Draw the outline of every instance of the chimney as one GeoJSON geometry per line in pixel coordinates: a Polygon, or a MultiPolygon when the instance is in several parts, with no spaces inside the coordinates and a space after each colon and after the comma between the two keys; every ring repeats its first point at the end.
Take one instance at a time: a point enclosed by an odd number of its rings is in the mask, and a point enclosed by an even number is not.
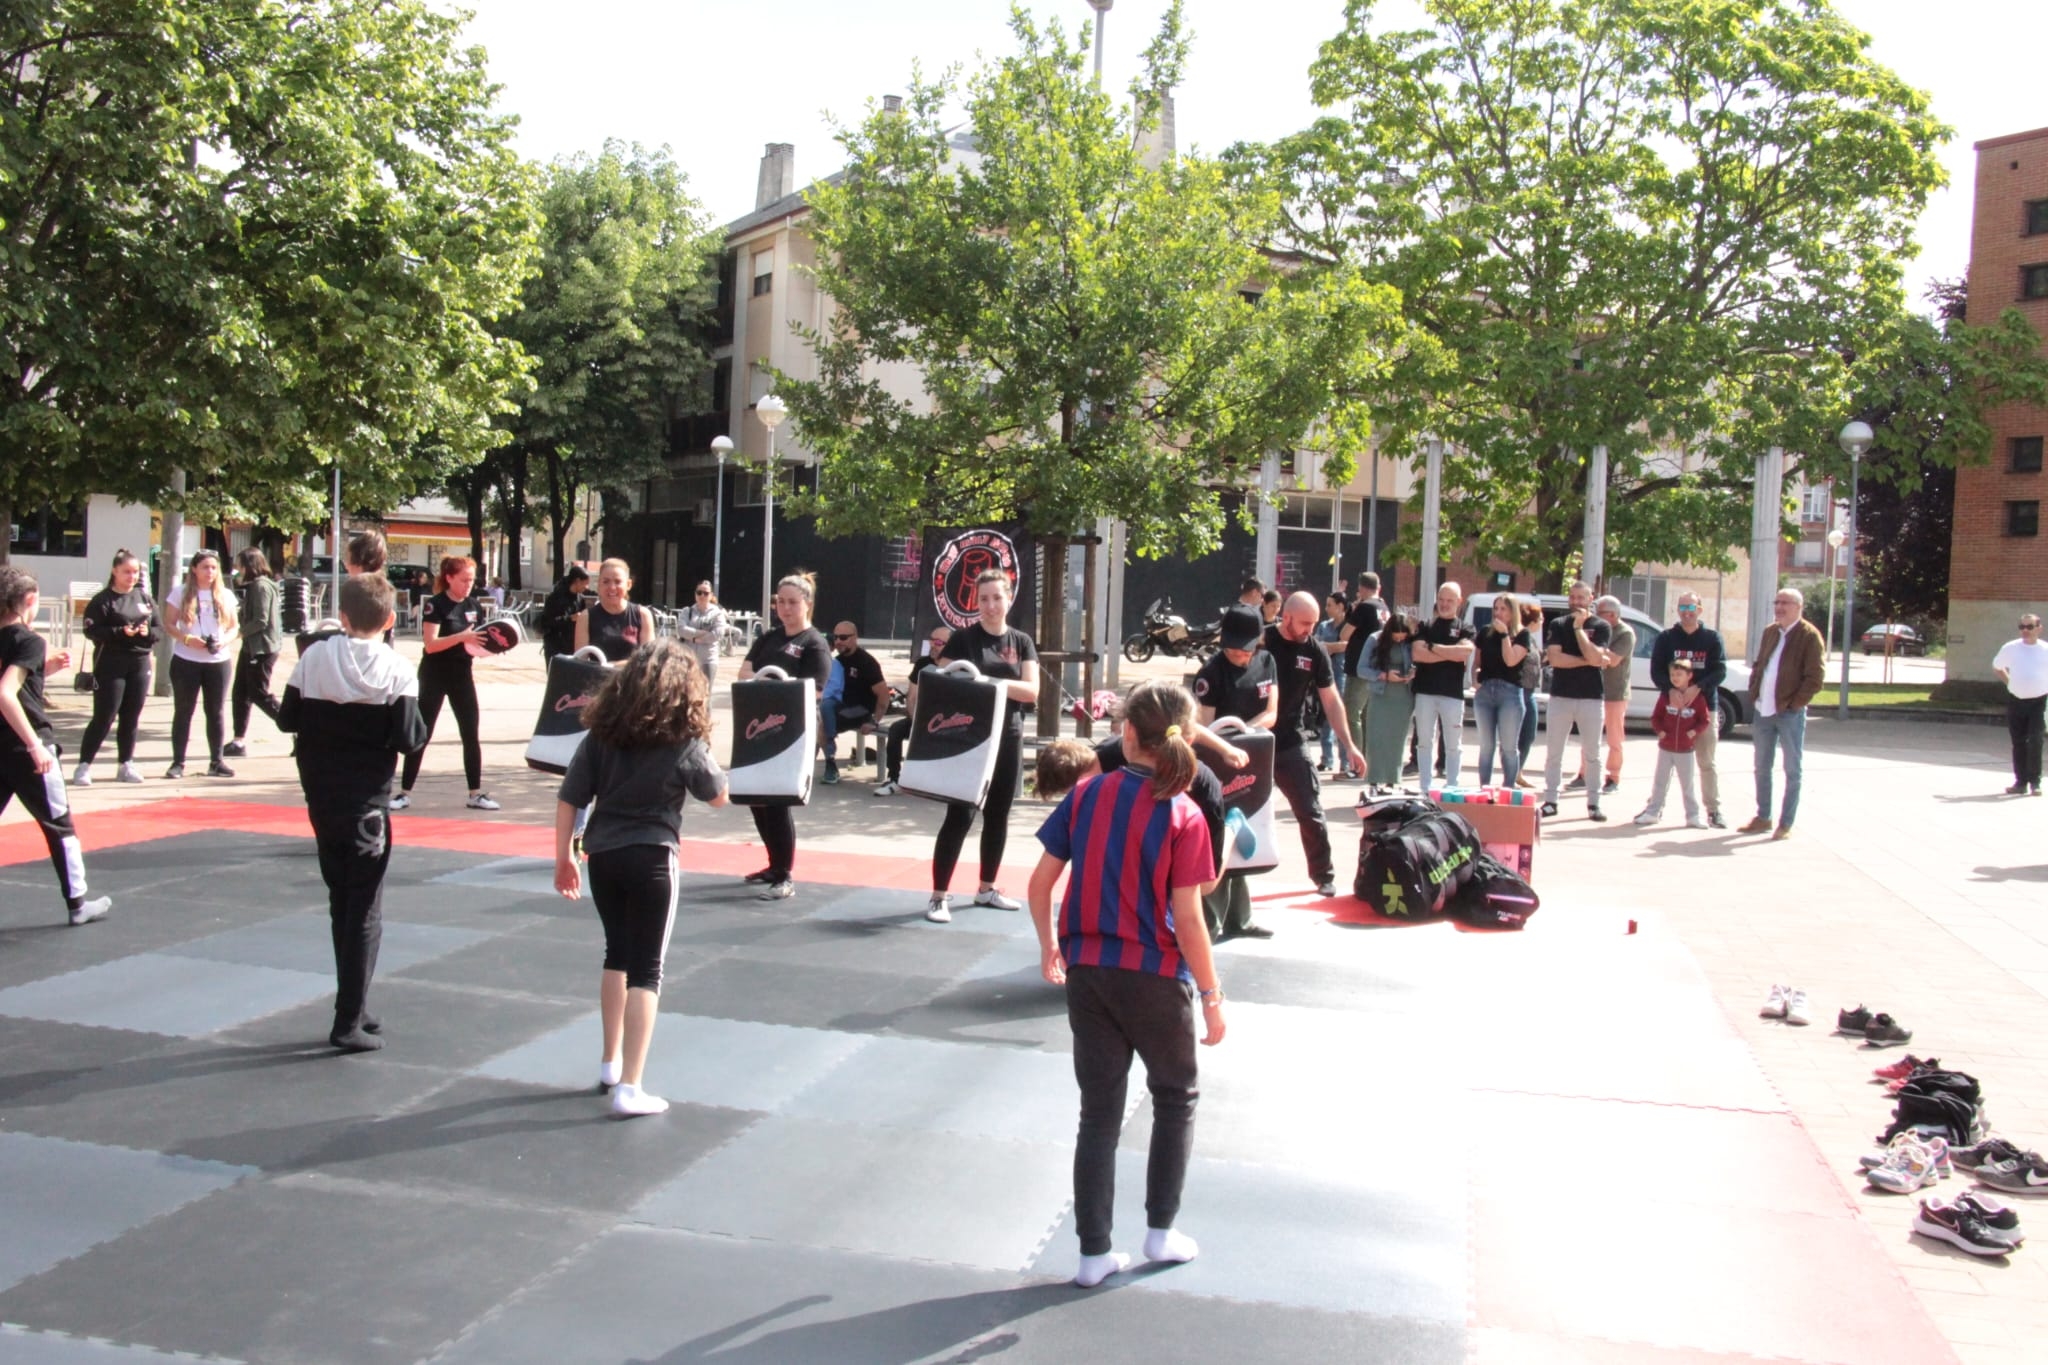
{"type": "Polygon", "coordinates": [[[890,94],[882,97],[882,109],[885,114],[900,114],[902,107],[902,99],[899,95],[890,94]]]}
{"type": "Polygon", "coordinates": [[[1161,92],[1156,124],[1143,135],[1142,158],[1145,165],[1155,170],[1176,157],[1175,105],[1172,91],[1161,92]]]}
{"type": "Polygon", "coordinates": [[[793,193],[795,188],[793,143],[768,143],[761,160],[757,188],[757,211],[793,193]]]}

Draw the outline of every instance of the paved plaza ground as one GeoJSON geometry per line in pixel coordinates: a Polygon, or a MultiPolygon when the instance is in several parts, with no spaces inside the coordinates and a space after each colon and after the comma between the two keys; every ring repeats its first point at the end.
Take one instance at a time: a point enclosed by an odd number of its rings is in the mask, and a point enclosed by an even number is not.
{"type": "MultiPolygon", "coordinates": [[[[1306,890],[1299,852],[1254,888],[1273,939],[1221,947],[1231,1035],[1203,1057],[1202,1098],[1181,1226],[1203,1242],[1201,1259],[1074,1290],[1069,1176],[1076,1103],[1061,994],[1039,982],[1028,916],[969,909],[942,927],[921,920],[937,808],[916,799],[875,800],[864,768],[802,811],[797,898],[764,905],[736,882],[761,861],[744,811],[688,813],[687,881],[648,1081],[676,1105],[660,1118],[610,1123],[594,1090],[599,933],[591,907],[549,893],[551,784],[519,762],[541,688],[531,661],[484,666],[487,785],[506,805],[499,816],[464,811],[453,726],[445,718],[413,811],[399,817],[375,1005],[390,1038],[384,1053],[338,1058],[324,1044],[333,980],[321,888],[285,742],[262,720],[236,780],[165,783],[167,703],[146,715],[141,787],[102,783],[76,796],[95,889],[116,898],[105,923],[64,928],[39,838],[15,808],[0,818],[0,1361],[125,1364],[189,1353],[253,1362],[1032,1362],[1123,1358],[1288,1361],[2009,1363],[2037,1359],[2048,1327],[2048,1244],[1988,1262],[1907,1235],[1914,1201],[1865,1191],[1854,1164],[1889,1116],[1869,1048],[1828,1032],[1838,1006],[1868,1002],[1917,1030],[1911,1050],[1980,1076],[1994,1129],[2029,1147],[2048,1143],[2047,801],[2011,799],[2000,728],[1814,720],[1798,834],[1788,842],[1630,825],[1652,767],[1649,736],[1632,734],[1614,823],[1596,827],[1568,802],[1535,856],[1544,908],[1522,935],[1370,926],[1306,890]],[[1798,1030],[1756,1016],[1773,981],[1807,989],[1817,1024],[1798,1030]]],[[[1118,1247],[1137,1251],[1150,1104],[1134,1082],[1119,1183],[1118,1247]]],[[[1730,823],[1751,814],[1746,737],[1721,749],[1730,823]]],[[[1020,801],[1004,883],[1020,892],[1042,809],[1020,801]]],[[[86,700],[63,691],[60,733],[74,745],[86,700]]],[[[1356,822],[1338,815],[1340,860],[1355,861],[1356,822]]]]}

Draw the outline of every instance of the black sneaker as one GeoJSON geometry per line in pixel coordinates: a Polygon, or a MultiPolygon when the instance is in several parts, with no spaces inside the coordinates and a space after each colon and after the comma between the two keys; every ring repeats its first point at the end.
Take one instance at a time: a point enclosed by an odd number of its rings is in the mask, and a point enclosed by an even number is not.
{"type": "Polygon", "coordinates": [[[742,881],[747,884],[768,885],[775,882],[779,879],[773,868],[764,868],[756,872],[745,876],[742,881]]]}
{"type": "Polygon", "coordinates": [[[1968,1146],[1950,1147],[1951,1162],[1960,1169],[1973,1172],[1986,1165],[2019,1160],[2027,1154],[2008,1140],[1993,1137],[1968,1146]]]}
{"type": "Polygon", "coordinates": [[[1597,823],[1605,823],[1608,819],[1606,813],[1597,806],[1589,806],[1587,813],[1588,820],[1597,823]]]}
{"type": "Polygon", "coordinates": [[[2005,789],[2005,794],[2010,795],[2025,795],[2028,789],[2028,784],[2021,782],[2016,782],[2005,789]]]}
{"type": "Polygon", "coordinates": [[[1975,1180],[2001,1190],[2035,1195],[2048,1194],[2048,1161],[2036,1152],[2027,1151],[2012,1159],[1984,1162],[1973,1171],[1975,1180]]]}
{"type": "Polygon", "coordinates": [[[245,757],[247,753],[246,745],[241,741],[237,740],[228,742],[223,748],[223,755],[227,757],[245,757]]]}
{"type": "Polygon", "coordinates": [[[1569,780],[1565,785],[1564,790],[1569,791],[1577,791],[1585,789],[1586,783],[1583,776],[1578,776],[1569,780]]]}
{"type": "Polygon", "coordinates": [[[1539,809],[1539,815],[1545,818],[1555,817],[1558,813],[1558,808],[1555,802],[1545,801],[1539,809]]]}
{"type": "Polygon", "coordinates": [[[1718,830],[1724,830],[1728,827],[1719,811],[1709,812],[1708,821],[1710,828],[1718,830]]]}
{"type": "Polygon", "coordinates": [[[185,776],[185,765],[181,762],[170,764],[164,775],[165,780],[179,780],[185,776]]]}
{"type": "Polygon", "coordinates": [[[206,776],[221,778],[231,778],[235,776],[234,770],[221,761],[216,760],[209,763],[206,776]]]}
{"type": "Polygon", "coordinates": [[[1923,1200],[1911,1228],[1913,1233],[1949,1243],[1970,1254],[1987,1257],[2004,1256],[2012,1250],[2011,1244],[1991,1232],[1980,1219],[1963,1207],[1944,1204],[1937,1200],[1923,1200]]]}
{"type": "Polygon", "coordinates": [[[1247,924],[1236,931],[1234,937],[1262,940],[1271,939],[1274,935],[1274,930],[1258,924],[1247,924]]]}
{"type": "Polygon", "coordinates": [[[2016,1210],[1999,1200],[1980,1191],[1970,1190],[1961,1194],[1953,1201],[1956,1207],[1976,1217],[1992,1235],[2015,1247],[2025,1242],[2016,1210]]]}
{"type": "Polygon", "coordinates": [[[1876,1016],[1860,1003],[1852,1009],[1845,1009],[1838,1011],[1837,1033],[1862,1035],[1876,1016]]]}
{"type": "Polygon", "coordinates": [[[1602,794],[1612,794],[1618,792],[1619,786],[1618,779],[1610,778],[1605,780],[1601,788],[1602,794]]]}
{"type": "Polygon", "coordinates": [[[1875,1046],[1890,1046],[1903,1044],[1911,1040],[1912,1032],[1901,1025],[1887,1013],[1878,1013],[1865,1028],[1864,1035],[1866,1042],[1875,1046]]]}
{"type": "Polygon", "coordinates": [[[1334,878],[1325,876],[1316,886],[1317,894],[1328,899],[1337,896],[1337,890],[1334,878]]]}

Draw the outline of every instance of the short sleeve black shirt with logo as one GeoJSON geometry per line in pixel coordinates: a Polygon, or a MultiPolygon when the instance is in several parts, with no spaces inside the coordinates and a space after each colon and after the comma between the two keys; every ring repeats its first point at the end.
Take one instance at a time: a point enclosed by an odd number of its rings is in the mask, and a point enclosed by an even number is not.
{"type": "MultiPolygon", "coordinates": [[[[1604,700],[1601,669],[1594,667],[1553,668],[1550,693],[1554,697],[1587,700],[1604,700]]],[[[1571,616],[1567,614],[1549,622],[1545,627],[1544,638],[1546,649],[1553,644],[1566,654],[1576,658],[1586,657],[1579,645],[1571,616]]],[[[1589,616],[1583,628],[1586,639],[1594,646],[1604,649],[1609,644],[1610,634],[1608,626],[1597,618],[1589,616]]]]}
{"type": "Polygon", "coordinates": [[[1301,746],[1314,738],[1317,726],[1309,720],[1311,700],[1324,688],[1334,686],[1334,671],[1322,643],[1312,638],[1297,643],[1287,640],[1278,625],[1268,626],[1263,641],[1263,650],[1271,656],[1276,670],[1279,699],[1275,736],[1276,749],[1283,751],[1301,746]]]}
{"type": "MultiPolygon", "coordinates": [[[[421,610],[422,626],[432,624],[437,626],[439,635],[444,636],[481,628],[486,620],[485,608],[479,596],[473,593],[458,602],[443,593],[437,593],[426,599],[421,610]]],[[[467,649],[458,646],[422,655],[422,670],[467,671],[473,660],[467,649]]]]}
{"type": "MultiPolygon", "coordinates": [[[[1035,643],[1022,631],[1009,626],[999,633],[990,633],[977,620],[974,624],[953,632],[940,655],[941,662],[963,660],[972,664],[984,677],[1001,680],[1022,680],[1024,663],[1038,661],[1035,643]]],[[[1025,715],[1036,711],[1033,704],[1012,701],[1007,708],[1007,725],[1020,733],[1025,715]]]]}
{"type": "Polygon", "coordinates": [[[871,710],[876,707],[875,688],[884,682],[884,672],[877,659],[867,650],[857,648],[839,659],[844,677],[843,705],[850,708],[863,707],[871,710]]]}
{"type": "MultiPolygon", "coordinates": [[[[1416,663],[1412,691],[1417,695],[1462,698],[1467,660],[1416,663]]],[[[1446,618],[1437,616],[1418,628],[1414,641],[1435,646],[1452,646],[1472,641],[1476,633],[1468,622],[1458,617],[1446,618]]]]}
{"type": "Polygon", "coordinates": [[[794,680],[809,678],[822,690],[829,677],[832,654],[824,636],[813,627],[808,627],[792,636],[778,626],[758,637],[746,655],[745,663],[757,673],[770,666],[777,667],[794,680]]]}
{"type": "MultiPolygon", "coordinates": [[[[17,695],[29,727],[47,747],[54,739],[54,731],[48,718],[45,696],[45,670],[47,647],[42,637],[33,630],[17,622],[0,628],[0,673],[11,667],[21,669],[23,679],[17,695]]],[[[27,752],[19,737],[10,726],[0,725],[0,749],[9,752],[27,752]]]]}
{"type": "Polygon", "coordinates": [[[1213,708],[1217,717],[1232,717],[1249,722],[1263,715],[1277,686],[1277,673],[1273,656],[1263,650],[1255,650],[1243,666],[1232,664],[1221,652],[1209,660],[1196,675],[1193,690],[1197,704],[1213,708]]]}

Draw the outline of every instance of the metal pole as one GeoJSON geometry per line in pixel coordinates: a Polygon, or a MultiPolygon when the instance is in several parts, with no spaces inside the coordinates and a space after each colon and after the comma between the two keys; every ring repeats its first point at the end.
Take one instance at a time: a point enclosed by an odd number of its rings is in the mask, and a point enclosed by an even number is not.
{"type": "Polygon", "coordinates": [[[1342,518],[1343,496],[1341,489],[1333,489],[1333,548],[1331,590],[1335,591],[1342,576],[1342,518]]]}
{"type": "Polygon", "coordinates": [[[1588,469],[1584,509],[1582,570],[1580,577],[1598,591],[1604,591],[1604,548],[1607,505],[1608,448],[1603,444],[1593,446],[1588,469]]]}
{"type": "Polygon", "coordinates": [[[714,599],[718,598],[721,591],[723,497],[722,492],[723,469],[725,458],[723,451],[718,453],[716,478],[713,583],[714,599]]]}
{"type": "Polygon", "coordinates": [[[1424,511],[1421,538],[1419,608],[1426,614],[1432,610],[1439,584],[1441,519],[1440,512],[1443,441],[1430,436],[1426,442],[1426,477],[1424,511]]]}
{"type": "Polygon", "coordinates": [[[1848,544],[1849,554],[1846,576],[1843,635],[1844,639],[1843,664],[1838,707],[1838,719],[1848,719],[1849,703],[1849,641],[1854,638],[1853,619],[1857,557],[1859,547],[1857,525],[1860,453],[1852,454],[1852,486],[1849,510],[1848,544]]]}
{"type": "Polygon", "coordinates": [[[1379,452],[1376,446],[1371,452],[1372,466],[1369,484],[1369,500],[1364,510],[1367,538],[1367,571],[1377,572],[1377,511],[1379,472],[1379,452]]]}
{"type": "Polygon", "coordinates": [[[776,469],[776,433],[774,425],[767,429],[768,441],[768,460],[766,469],[765,529],[763,546],[761,628],[764,634],[774,620],[771,609],[775,582],[773,570],[774,508],[774,477],[776,469]]]}
{"type": "Polygon", "coordinates": [[[1114,0],[1088,0],[1097,13],[1094,35],[1094,78],[1096,85],[1100,87],[1103,74],[1103,33],[1106,22],[1106,15],[1114,0]]]}
{"type": "Polygon", "coordinates": [[[1753,494],[1750,577],[1745,649],[1752,658],[1771,621],[1779,574],[1778,560],[1782,518],[1783,448],[1774,446],[1756,456],[1753,494]]]}
{"type": "Polygon", "coordinates": [[[339,598],[344,570],[344,551],[341,540],[343,528],[343,519],[341,495],[341,472],[337,462],[333,472],[330,543],[332,594],[330,615],[339,616],[339,598]]]}

